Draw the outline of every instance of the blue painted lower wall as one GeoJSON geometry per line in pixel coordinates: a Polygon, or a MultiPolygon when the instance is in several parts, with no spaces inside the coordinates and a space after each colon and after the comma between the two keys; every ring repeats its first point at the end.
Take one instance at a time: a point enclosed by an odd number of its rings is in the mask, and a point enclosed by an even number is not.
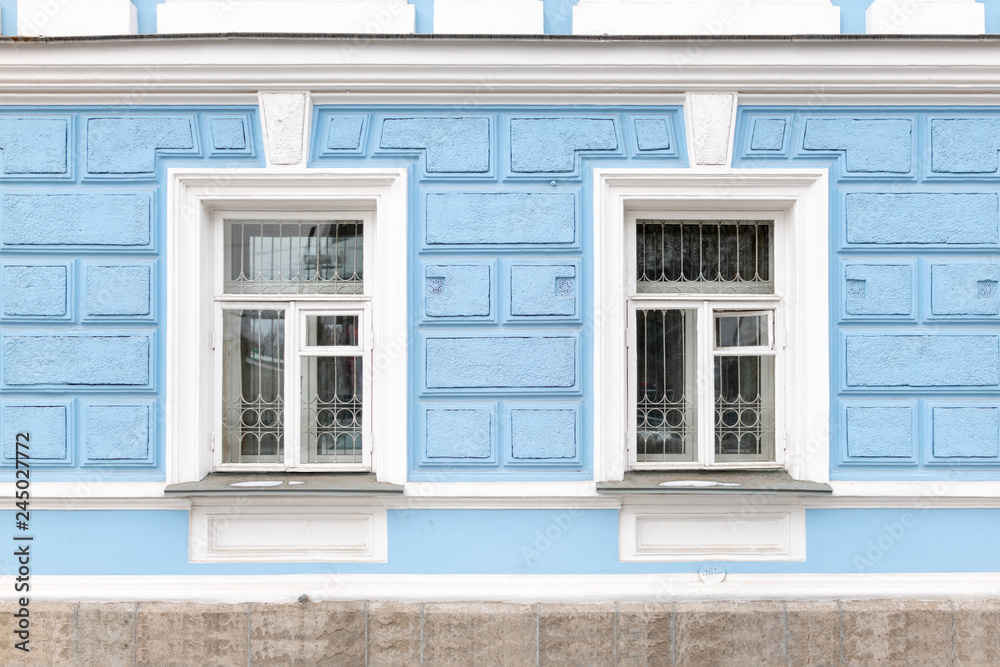
{"type": "MultiPolygon", "coordinates": [[[[704,563],[619,563],[617,510],[532,510],[389,510],[388,515],[389,558],[386,564],[192,564],[188,562],[188,512],[182,511],[33,511],[33,575],[170,575],[366,573],[421,574],[636,574],[697,572],[704,563]]],[[[1000,572],[1000,509],[920,509],[807,509],[807,561],[790,563],[722,563],[729,573],[837,573],[1000,572]]],[[[0,557],[0,574],[12,574],[16,569],[9,552],[0,557]]],[[[4,525],[13,525],[14,512],[2,512],[0,518],[4,525]]]]}

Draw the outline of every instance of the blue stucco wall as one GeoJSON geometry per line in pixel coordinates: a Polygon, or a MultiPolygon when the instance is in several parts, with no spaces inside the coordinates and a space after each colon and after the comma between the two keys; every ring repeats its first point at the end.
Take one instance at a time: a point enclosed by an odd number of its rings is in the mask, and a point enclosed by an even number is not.
{"type": "Polygon", "coordinates": [[[741,167],[820,166],[830,168],[830,244],[831,394],[831,476],[835,479],[997,479],[1000,473],[996,417],[1000,388],[1000,322],[996,284],[1000,263],[1000,200],[996,191],[1000,178],[1000,110],[983,108],[827,108],[804,110],[791,107],[745,107],[739,109],[734,164],[741,167]]]}
{"type": "Polygon", "coordinates": [[[410,479],[416,481],[592,479],[592,397],[588,389],[592,375],[589,327],[592,320],[592,166],[640,164],[662,167],[686,166],[682,113],[679,107],[377,107],[319,106],[314,110],[311,166],[405,165],[411,174],[409,299],[411,307],[410,479]]]}
{"type": "MultiPolygon", "coordinates": [[[[343,573],[464,574],[664,574],[697,572],[704,562],[623,563],[618,560],[618,511],[611,509],[538,509],[510,510],[401,509],[388,511],[388,559],[386,563],[243,563],[206,564],[188,563],[188,513],[184,511],[33,511],[32,575],[97,575],[250,575],[343,573]]],[[[926,498],[905,509],[806,509],[807,560],[802,562],[717,562],[732,574],[824,573],[996,572],[1000,561],[1000,544],[995,527],[1000,521],[1000,509],[933,509],[926,498]]],[[[0,553],[0,574],[17,571],[12,548],[0,553]]],[[[664,577],[661,590],[650,590],[650,595],[670,595],[671,578],[664,577]]],[[[12,526],[14,512],[0,512],[0,519],[12,526]]]]}
{"type": "MultiPolygon", "coordinates": [[[[314,109],[310,167],[398,165],[409,170],[409,275],[399,277],[410,301],[409,478],[415,481],[585,480],[592,479],[593,359],[592,169],[596,166],[686,167],[682,114],[678,107],[318,107],[314,109]]],[[[1000,112],[994,109],[740,107],[734,163],[738,167],[818,166],[830,169],[830,355],[831,379],[831,476],[836,479],[996,480],[1000,474],[1000,201],[1000,112]]],[[[12,433],[32,430],[38,480],[163,480],[165,168],[170,165],[262,166],[260,129],[255,108],[7,109],[0,116],[0,462],[10,472],[12,433]]],[[[45,573],[489,572],[493,573],[688,572],[692,564],[619,564],[617,514],[609,510],[413,510],[390,511],[390,559],[385,565],[188,565],[187,520],[183,512],[39,512],[38,532],[48,532],[53,553],[71,550],[82,557],[39,562],[45,573]],[[129,545],[103,561],[104,543],[129,545]]],[[[887,549],[877,546],[903,510],[808,510],[809,559],[806,563],[730,564],[730,572],[978,571],[996,569],[998,542],[980,527],[996,521],[996,510],[920,510],[917,526],[887,549]]]]}
{"type": "Polygon", "coordinates": [[[161,332],[166,301],[165,237],[165,173],[167,166],[262,166],[261,135],[256,107],[150,107],[4,108],[0,113],[0,419],[4,441],[0,467],[10,466],[14,433],[26,430],[32,432],[34,464],[43,469],[38,481],[86,480],[135,481],[164,479],[164,370],[166,342],[161,332]]]}

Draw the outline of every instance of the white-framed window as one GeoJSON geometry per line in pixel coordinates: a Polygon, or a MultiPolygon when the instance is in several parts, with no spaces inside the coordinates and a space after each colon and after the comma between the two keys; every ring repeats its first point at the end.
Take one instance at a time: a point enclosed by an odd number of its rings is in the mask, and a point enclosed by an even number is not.
{"type": "Polygon", "coordinates": [[[783,432],[775,427],[782,422],[782,385],[774,380],[783,374],[783,309],[780,295],[784,275],[773,249],[782,246],[784,225],[782,212],[756,212],[751,216],[729,211],[654,211],[629,210],[626,231],[628,306],[628,332],[629,424],[627,445],[630,469],[663,469],[699,467],[774,468],[783,465],[783,432]]]}
{"type": "Polygon", "coordinates": [[[595,477],[598,482],[620,480],[627,470],[672,469],[785,469],[796,479],[824,482],[829,478],[829,404],[828,183],[825,170],[740,170],[698,168],[690,169],[595,169],[594,245],[595,249],[594,388],[595,477]]]}
{"type": "Polygon", "coordinates": [[[407,171],[399,168],[271,170],[170,169],[168,173],[167,256],[167,484],[199,481],[213,471],[373,471],[379,481],[401,484],[406,481],[407,375],[407,171]]]}
{"type": "Polygon", "coordinates": [[[364,282],[364,267],[371,265],[373,210],[331,210],[320,212],[255,211],[251,219],[243,212],[216,211],[212,217],[218,257],[215,295],[216,409],[214,464],[215,470],[320,470],[363,471],[371,468],[372,297],[364,282]]]}

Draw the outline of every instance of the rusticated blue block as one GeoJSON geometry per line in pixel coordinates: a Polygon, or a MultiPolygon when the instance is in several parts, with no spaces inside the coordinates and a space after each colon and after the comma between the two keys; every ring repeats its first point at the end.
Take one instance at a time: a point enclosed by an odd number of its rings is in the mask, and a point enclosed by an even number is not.
{"type": "Polygon", "coordinates": [[[64,316],[67,312],[67,270],[65,266],[9,265],[3,267],[2,290],[3,314],[9,316],[64,316]]]}
{"type": "Polygon", "coordinates": [[[3,441],[3,459],[14,461],[17,434],[26,433],[29,437],[29,448],[26,452],[22,447],[22,456],[27,455],[32,460],[63,460],[67,458],[67,406],[55,406],[11,405],[7,404],[2,407],[3,421],[2,433],[3,441]]]}
{"type": "Polygon", "coordinates": [[[1000,266],[994,263],[983,263],[979,264],[965,263],[967,264],[932,265],[932,312],[936,315],[994,315],[1000,312],[1000,302],[996,288],[1000,273],[1000,266]]]}
{"type": "Polygon", "coordinates": [[[210,125],[213,147],[217,150],[241,150],[246,148],[247,140],[247,135],[243,118],[211,118],[210,125]]]}
{"type": "Polygon", "coordinates": [[[490,167],[490,124],[488,118],[478,117],[457,118],[443,117],[386,118],[383,122],[380,147],[386,149],[426,149],[426,170],[430,173],[479,173],[488,172],[490,167]]]}
{"type": "Polygon", "coordinates": [[[750,145],[750,150],[773,151],[780,151],[784,144],[784,137],[786,122],[784,119],[776,118],[758,118],[754,120],[750,145]]]}
{"type": "Polygon", "coordinates": [[[545,459],[574,458],[577,452],[576,411],[564,409],[512,409],[511,414],[511,428],[512,458],[517,459],[545,459]]]}
{"type": "Polygon", "coordinates": [[[150,241],[150,220],[151,202],[148,194],[3,194],[0,206],[0,226],[3,243],[9,245],[104,245],[135,246],[147,245],[150,241]]]}
{"type": "Polygon", "coordinates": [[[845,151],[845,168],[847,172],[882,173],[908,173],[911,166],[911,121],[907,119],[870,119],[828,118],[828,119],[807,119],[803,145],[804,150],[827,151],[845,151]]]}
{"type": "Polygon", "coordinates": [[[847,445],[848,456],[852,458],[910,458],[913,454],[913,422],[912,407],[850,407],[846,409],[847,445]]]}
{"type": "Polygon", "coordinates": [[[490,458],[492,453],[492,412],[486,409],[427,409],[426,414],[426,457],[431,458],[490,458]]]}
{"type": "Polygon", "coordinates": [[[42,336],[20,336],[8,335],[3,338],[4,381],[9,386],[52,385],[116,385],[139,386],[148,384],[150,367],[150,339],[146,336],[50,335],[42,336]]]}
{"type": "Polygon", "coordinates": [[[514,192],[478,193],[449,192],[428,194],[426,204],[426,239],[428,244],[540,244],[573,243],[575,239],[575,199],[572,193],[536,193],[514,192]]]}
{"type": "Polygon", "coordinates": [[[18,118],[0,118],[0,145],[4,174],[62,174],[67,173],[68,122],[62,119],[18,118]]]}
{"type": "Polygon", "coordinates": [[[490,271],[488,265],[433,265],[426,268],[426,313],[428,317],[457,317],[490,316],[490,271]]]}
{"type": "Polygon", "coordinates": [[[846,313],[853,315],[907,315],[911,312],[912,270],[909,265],[847,265],[845,269],[845,278],[847,282],[846,299],[846,313]]]}
{"type": "Polygon", "coordinates": [[[148,458],[150,434],[150,408],[146,405],[87,405],[84,410],[85,455],[88,460],[144,460],[148,458]]]}
{"type": "Polygon", "coordinates": [[[576,314],[576,274],[575,267],[571,265],[513,265],[511,269],[511,314],[518,316],[571,316],[576,314]]]}
{"type": "Polygon", "coordinates": [[[117,265],[115,266],[88,266],[86,276],[86,311],[88,315],[103,316],[127,316],[148,315],[150,311],[150,267],[145,265],[117,265]]]}
{"type": "Polygon", "coordinates": [[[1000,337],[993,335],[950,336],[946,335],[883,335],[879,336],[851,335],[846,338],[847,384],[852,387],[931,386],[996,386],[1000,381],[1000,337]]]}
{"type": "Polygon", "coordinates": [[[969,118],[965,119],[931,119],[931,137],[932,171],[938,173],[995,173],[998,169],[998,150],[1000,150],[1000,118],[969,118]]]}
{"type": "Polygon", "coordinates": [[[92,118],[88,122],[87,152],[88,172],[98,174],[117,174],[150,173],[155,170],[156,151],[168,149],[190,149],[194,147],[191,119],[183,117],[149,116],[150,117],[92,118]]]}
{"type": "Polygon", "coordinates": [[[360,148],[365,116],[333,116],[329,120],[326,142],[326,148],[332,150],[355,150],[360,148]]]}
{"type": "Polygon", "coordinates": [[[923,193],[901,194],[857,192],[846,194],[846,222],[848,243],[865,244],[996,244],[1000,239],[1000,232],[997,195],[992,193],[923,193]]]}
{"type": "Polygon", "coordinates": [[[671,148],[671,139],[668,119],[662,118],[654,118],[652,119],[636,119],[634,123],[636,134],[637,146],[640,151],[666,150],[671,148]]]}
{"type": "Polygon", "coordinates": [[[510,121],[511,133],[511,169],[515,173],[572,172],[575,167],[575,155],[576,151],[616,150],[619,146],[614,122],[610,119],[571,117],[567,118],[515,118],[510,121]]]}
{"type": "Polygon", "coordinates": [[[966,407],[935,407],[932,412],[933,418],[933,453],[936,458],[994,458],[1000,455],[1000,409],[993,407],[976,408],[966,407]]]}
{"type": "Polygon", "coordinates": [[[426,360],[427,387],[432,388],[494,388],[573,387],[576,377],[576,343],[573,337],[522,337],[428,338],[426,342],[426,360]]]}

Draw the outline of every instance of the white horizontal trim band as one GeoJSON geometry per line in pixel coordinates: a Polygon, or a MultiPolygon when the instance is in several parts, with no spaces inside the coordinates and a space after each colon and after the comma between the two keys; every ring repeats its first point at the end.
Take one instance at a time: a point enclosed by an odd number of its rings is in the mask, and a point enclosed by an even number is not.
{"type": "MultiPolygon", "coordinates": [[[[66,576],[38,575],[32,577],[32,599],[38,601],[172,601],[237,603],[242,602],[293,602],[304,593],[314,600],[474,601],[561,602],[757,600],[908,599],[979,599],[1000,597],[1000,573],[982,573],[857,574],[814,574],[728,575],[721,584],[704,584],[696,574],[644,575],[380,575],[363,574],[217,576],[66,576]]],[[[14,599],[13,576],[0,577],[0,599],[14,599]]]]}

